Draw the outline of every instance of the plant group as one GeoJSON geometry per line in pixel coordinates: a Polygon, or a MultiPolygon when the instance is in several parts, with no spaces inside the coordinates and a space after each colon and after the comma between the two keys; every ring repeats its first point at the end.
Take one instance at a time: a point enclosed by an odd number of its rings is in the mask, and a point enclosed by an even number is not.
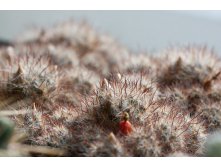
{"type": "Polygon", "coordinates": [[[0,46],[0,150],[1,155],[13,156],[10,151],[10,145],[17,145],[18,156],[183,156],[197,156],[214,155],[207,143],[208,136],[221,128],[221,89],[220,84],[221,60],[216,54],[205,47],[195,46],[189,46],[181,48],[172,48],[153,55],[132,53],[108,36],[97,33],[86,24],[71,21],[45,29],[34,30],[21,36],[13,42],[13,46],[0,46]],[[8,140],[21,132],[25,137],[15,143],[8,140]],[[2,117],[8,117],[15,127],[13,131],[11,125],[2,117]]]}

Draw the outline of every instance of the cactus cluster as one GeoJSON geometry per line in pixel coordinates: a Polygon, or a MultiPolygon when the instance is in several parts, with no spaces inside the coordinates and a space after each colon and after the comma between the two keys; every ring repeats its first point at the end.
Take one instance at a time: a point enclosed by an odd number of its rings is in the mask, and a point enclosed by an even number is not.
{"type": "Polygon", "coordinates": [[[70,21],[50,28],[41,28],[24,33],[9,46],[5,45],[0,47],[0,149],[0,155],[13,156],[10,152],[12,148],[16,148],[19,156],[158,156],[215,156],[220,156],[220,150],[210,150],[215,147],[208,144],[208,136],[221,128],[221,89],[220,85],[221,61],[218,55],[205,47],[197,46],[192,46],[173,48],[154,54],[136,54],[131,52],[110,37],[96,32],[85,23],[78,23],[70,21]],[[21,132],[26,136],[16,144],[8,140],[12,135],[21,132]],[[13,134],[12,126],[3,120],[3,116],[11,120],[15,126],[13,134]],[[11,145],[14,147],[6,147],[11,145]]]}

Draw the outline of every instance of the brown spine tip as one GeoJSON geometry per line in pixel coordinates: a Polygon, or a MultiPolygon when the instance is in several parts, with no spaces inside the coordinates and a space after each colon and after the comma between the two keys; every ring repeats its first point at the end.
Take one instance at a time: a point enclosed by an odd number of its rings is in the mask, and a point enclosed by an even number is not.
{"type": "Polygon", "coordinates": [[[20,65],[19,64],[17,72],[14,74],[13,79],[13,83],[18,84],[24,83],[24,73],[20,65]]]}

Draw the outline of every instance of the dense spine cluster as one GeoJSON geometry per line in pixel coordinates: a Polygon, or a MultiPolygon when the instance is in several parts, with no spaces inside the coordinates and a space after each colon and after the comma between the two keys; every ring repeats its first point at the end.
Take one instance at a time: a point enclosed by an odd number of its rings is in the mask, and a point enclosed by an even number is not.
{"type": "Polygon", "coordinates": [[[221,59],[213,52],[204,47],[195,46],[172,49],[152,55],[131,53],[125,48],[109,37],[96,32],[84,23],[77,23],[70,21],[51,28],[35,30],[21,35],[17,40],[13,42],[13,46],[0,46],[0,53],[0,155],[15,156],[11,152],[11,148],[18,148],[16,155],[21,156],[156,156],[197,156],[214,155],[207,141],[208,135],[221,129],[221,89],[220,85],[221,59]],[[19,132],[24,136],[22,140],[12,139],[18,137],[19,132]],[[8,117],[11,121],[6,122],[4,117],[8,117]]]}

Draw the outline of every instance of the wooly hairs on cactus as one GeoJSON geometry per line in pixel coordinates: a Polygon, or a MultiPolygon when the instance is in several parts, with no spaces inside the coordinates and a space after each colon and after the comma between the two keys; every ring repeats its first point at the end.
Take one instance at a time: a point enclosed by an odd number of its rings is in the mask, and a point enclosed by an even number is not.
{"type": "Polygon", "coordinates": [[[114,157],[125,156],[124,148],[122,146],[119,141],[113,133],[110,133],[106,138],[102,145],[97,147],[99,148],[95,149],[96,150],[93,154],[93,156],[100,156],[104,157],[105,155],[105,157],[114,156],[114,157]]]}
{"type": "MultiPolygon", "coordinates": [[[[18,43],[36,45],[40,45],[40,48],[44,48],[45,46],[50,44],[50,48],[55,48],[49,50],[57,50],[57,48],[64,48],[61,50],[70,50],[72,55],[77,55],[78,61],[90,70],[94,71],[98,73],[104,77],[108,77],[113,72],[118,70],[121,66],[121,62],[125,61],[129,57],[129,53],[127,49],[122,46],[112,38],[110,36],[99,34],[91,28],[91,26],[83,22],[77,24],[73,21],[69,21],[62,24],[58,24],[52,28],[37,29],[25,34],[18,39],[18,43]]],[[[61,57],[57,56],[58,59],[61,59],[61,57]]],[[[67,57],[65,54],[60,54],[63,55],[67,57]]]]}
{"type": "Polygon", "coordinates": [[[71,118],[75,117],[75,113],[67,112],[69,109],[71,112],[71,109],[63,108],[58,109],[53,111],[54,112],[46,112],[38,111],[35,107],[34,110],[29,110],[29,112],[28,113],[24,115],[24,119],[20,120],[17,118],[15,121],[21,129],[22,128],[28,135],[27,140],[26,138],[25,143],[35,145],[50,146],[64,148],[64,144],[67,142],[71,135],[68,130],[66,125],[68,121],[70,121],[71,118]]]}
{"type": "Polygon", "coordinates": [[[4,98],[6,100],[11,98],[15,98],[15,103],[19,98],[19,100],[24,99],[30,99],[34,101],[39,98],[49,98],[51,94],[55,91],[57,85],[58,76],[57,67],[50,63],[50,58],[44,55],[19,55],[21,56],[11,57],[8,62],[5,62],[5,66],[1,68],[1,77],[2,75],[1,82],[1,94],[4,98]]]}
{"type": "Polygon", "coordinates": [[[221,115],[220,108],[218,105],[212,104],[214,105],[208,105],[204,106],[204,105],[199,107],[199,111],[203,112],[202,113],[200,116],[200,118],[202,121],[207,131],[210,133],[221,129],[221,125],[220,118],[221,115]]]}
{"type": "MultiPolygon", "coordinates": [[[[166,156],[173,153],[173,152],[180,151],[191,154],[195,154],[200,148],[201,143],[199,138],[203,138],[203,130],[200,129],[202,125],[196,121],[197,117],[191,118],[186,113],[174,108],[167,107],[165,102],[154,97],[153,87],[143,84],[142,80],[135,80],[136,76],[130,77],[130,75],[123,77],[118,73],[118,77],[108,81],[105,79],[100,83],[100,87],[98,87],[93,96],[87,98],[83,105],[83,112],[93,116],[89,118],[93,118],[97,127],[107,133],[114,132],[119,138],[120,143],[123,145],[124,150],[128,150],[123,155],[144,156],[166,156]],[[135,132],[128,136],[126,142],[120,135],[119,128],[119,124],[123,112],[129,112],[130,117],[129,119],[133,126],[135,132]],[[153,147],[149,148],[151,142],[153,147]],[[202,133],[199,136],[198,133],[202,133]]],[[[99,147],[100,152],[103,147],[99,147]]]]}
{"type": "Polygon", "coordinates": [[[192,118],[193,118],[198,115],[198,120],[202,122],[203,126],[207,129],[204,129],[209,133],[220,129],[220,114],[221,112],[219,104],[220,102],[220,94],[213,91],[205,92],[206,91],[201,91],[201,89],[194,87],[192,89],[188,90],[182,90],[182,92],[175,89],[174,91],[167,91],[167,95],[166,96],[169,100],[169,102],[171,102],[182,110],[182,111],[187,113],[192,118]]]}
{"type": "Polygon", "coordinates": [[[134,156],[168,156],[176,152],[180,152],[193,155],[200,154],[202,155],[202,152],[201,148],[202,144],[201,140],[204,138],[203,127],[201,123],[197,121],[197,117],[192,120],[187,114],[183,113],[175,107],[164,105],[152,111],[152,113],[146,121],[146,125],[141,128],[137,129],[134,133],[127,137],[125,144],[125,146],[130,153],[134,156]]]}
{"type": "Polygon", "coordinates": [[[155,54],[144,53],[136,54],[132,53],[112,38],[98,33],[87,24],[71,21],[48,28],[41,28],[31,33],[26,33],[10,47],[4,46],[0,47],[0,74],[1,78],[0,87],[0,115],[7,115],[15,124],[15,132],[24,132],[26,136],[18,148],[19,152],[23,150],[30,156],[141,156],[205,156],[204,144],[209,133],[220,129],[220,111],[221,91],[220,82],[221,60],[215,53],[205,47],[193,46],[174,48],[155,54]]]}
{"type": "Polygon", "coordinates": [[[63,76],[62,78],[61,76],[58,82],[57,91],[59,92],[57,98],[56,96],[55,101],[72,105],[77,105],[80,103],[81,97],[79,96],[85,96],[90,95],[95,87],[95,85],[99,84],[100,79],[99,75],[95,73],[92,71],[90,71],[86,68],[82,66],[77,66],[70,69],[65,70],[67,69],[62,70],[63,76]]]}
{"type": "Polygon", "coordinates": [[[86,112],[90,112],[96,121],[98,125],[102,126],[107,129],[109,129],[116,132],[118,128],[117,127],[122,116],[123,112],[128,112],[130,116],[130,120],[134,126],[145,123],[144,122],[147,116],[145,111],[149,108],[154,104],[154,91],[151,86],[151,82],[147,85],[142,85],[142,79],[132,80],[131,81],[130,77],[123,77],[118,73],[118,79],[112,79],[108,81],[107,79],[102,80],[98,89],[96,89],[93,96],[89,96],[86,100],[83,110],[86,112]]]}
{"type": "Polygon", "coordinates": [[[181,86],[185,88],[191,87],[195,85],[204,89],[207,90],[211,88],[211,82],[217,79],[220,73],[220,63],[218,56],[214,54],[205,48],[186,48],[183,52],[181,51],[171,51],[165,54],[167,55],[162,59],[165,59],[165,64],[163,69],[162,67],[162,72],[159,73],[158,78],[159,85],[162,87],[169,86],[174,87],[181,86]],[[209,62],[205,62],[208,61],[209,59],[209,62]],[[177,53],[177,55],[174,54],[177,53]]]}

